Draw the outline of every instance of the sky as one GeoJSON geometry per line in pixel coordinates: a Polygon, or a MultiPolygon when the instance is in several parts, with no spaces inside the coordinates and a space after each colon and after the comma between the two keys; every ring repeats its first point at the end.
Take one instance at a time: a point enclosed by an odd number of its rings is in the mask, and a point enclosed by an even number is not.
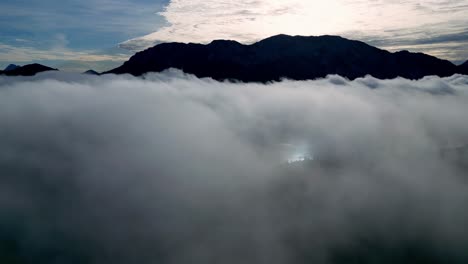
{"type": "Polygon", "coordinates": [[[137,51],[162,42],[194,42],[207,43],[215,39],[231,39],[246,43],[251,43],[266,37],[278,34],[305,35],[339,35],[352,39],[362,40],[369,44],[392,51],[405,50],[427,53],[459,64],[468,59],[468,0],[417,1],[413,0],[400,1],[394,0],[318,0],[314,1],[294,0],[241,0],[237,1],[217,0],[80,0],[61,1],[57,0],[36,1],[32,0],[2,0],[0,4],[0,69],[11,63],[22,64],[38,62],[67,71],[83,71],[91,68],[99,71],[108,70],[119,65],[137,51]]]}

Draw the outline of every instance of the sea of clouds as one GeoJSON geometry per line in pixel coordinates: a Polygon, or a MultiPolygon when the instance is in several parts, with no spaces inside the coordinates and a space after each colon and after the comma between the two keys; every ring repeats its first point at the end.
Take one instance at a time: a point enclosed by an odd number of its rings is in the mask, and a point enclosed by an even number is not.
{"type": "Polygon", "coordinates": [[[149,74],[142,78],[110,75],[96,76],[60,73],[45,73],[32,77],[0,77],[0,262],[19,263],[172,263],[249,263],[468,263],[468,247],[468,76],[457,75],[447,78],[429,77],[416,81],[403,79],[383,80],[367,77],[351,81],[335,76],[313,81],[284,81],[266,84],[222,82],[198,78],[173,70],[158,74],[149,74]]]}

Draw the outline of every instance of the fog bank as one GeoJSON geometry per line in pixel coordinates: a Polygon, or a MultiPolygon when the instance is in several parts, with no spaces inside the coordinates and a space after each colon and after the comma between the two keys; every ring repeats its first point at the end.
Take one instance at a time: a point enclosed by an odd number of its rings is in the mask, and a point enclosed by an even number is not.
{"type": "Polygon", "coordinates": [[[285,81],[266,84],[221,82],[198,78],[173,70],[140,78],[113,75],[95,76],[60,73],[45,73],[32,77],[0,77],[0,259],[12,263],[292,263],[468,263],[468,212],[465,208],[468,202],[468,76],[456,75],[448,78],[428,77],[418,81],[402,79],[380,80],[368,77],[350,81],[338,76],[312,81],[285,81]]]}

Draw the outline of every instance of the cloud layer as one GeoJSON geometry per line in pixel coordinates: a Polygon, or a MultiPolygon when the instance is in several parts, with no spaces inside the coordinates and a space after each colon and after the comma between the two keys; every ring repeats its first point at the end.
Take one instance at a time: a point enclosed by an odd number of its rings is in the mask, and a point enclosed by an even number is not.
{"type": "Polygon", "coordinates": [[[447,263],[465,263],[467,258],[468,233],[465,228],[468,217],[465,206],[468,201],[467,166],[468,122],[468,77],[458,75],[448,78],[427,77],[419,81],[400,79],[382,81],[369,77],[349,81],[337,76],[315,81],[285,81],[268,84],[242,84],[200,79],[174,71],[140,77],[106,75],[99,77],[47,72],[34,77],[0,77],[0,258],[27,263],[334,263],[371,263],[413,263],[417,261],[447,263]],[[288,165],[287,160],[302,155],[314,159],[288,165]]]}

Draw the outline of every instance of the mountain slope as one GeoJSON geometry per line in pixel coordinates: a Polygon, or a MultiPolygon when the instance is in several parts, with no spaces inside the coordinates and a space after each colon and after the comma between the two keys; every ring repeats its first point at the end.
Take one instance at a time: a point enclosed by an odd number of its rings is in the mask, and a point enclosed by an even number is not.
{"type": "Polygon", "coordinates": [[[468,75],[468,59],[466,62],[458,66],[459,72],[459,73],[466,74],[468,75]]]}
{"type": "Polygon", "coordinates": [[[271,37],[250,45],[244,45],[235,41],[217,40],[205,45],[200,44],[164,43],[136,54],[121,66],[106,73],[141,75],[148,72],[159,72],[169,68],[177,68],[200,77],[211,77],[218,80],[231,79],[265,82],[287,78],[299,80],[320,78],[330,74],[337,74],[352,79],[369,74],[378,78],[394,78],[398,76],[413,79],[417,79],[429,75],[449,76],[457,72],[457,67],[451,62],[420,53],[412,53],[405,51],[393,53],[373,47],[362,42],[350,40],[336,36],[326,36],[312,37],[279,35],[271,37]]]}
{"type": "Polygon", "coordinates": [[[48,71],[57,71],[57,69],[52,68],[39,64],[31,64],[16,68],[12,70],[6,71],[3,72],[4,75],[11,76],[32,76],[38,73],[48,71]]]}

